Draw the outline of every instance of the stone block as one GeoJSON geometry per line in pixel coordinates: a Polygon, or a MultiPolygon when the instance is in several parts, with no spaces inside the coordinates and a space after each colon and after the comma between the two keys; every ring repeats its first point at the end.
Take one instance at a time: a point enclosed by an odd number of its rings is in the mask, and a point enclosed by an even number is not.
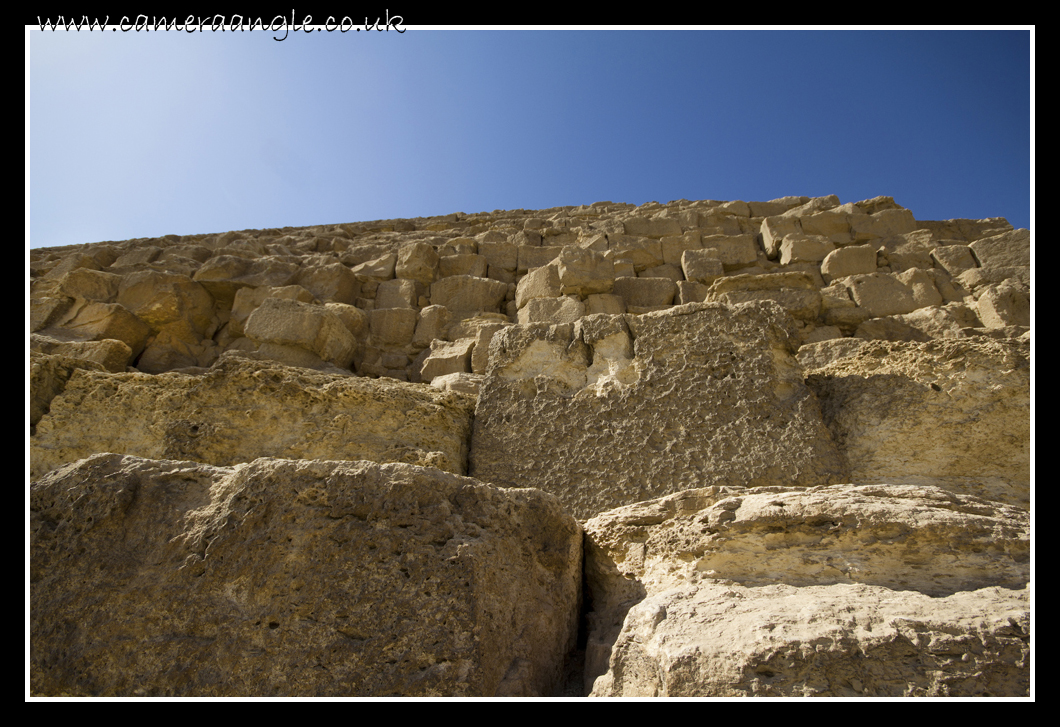
{"type": "Polygon", "coordinates": [[[444,306],[453,312],[497,312],[505,300],[508,290],[508,285],[495,280],[470,276],[451,276],[437,281],[430,286],[430,299],[432,304],[444,306]]]}
{"type": "Polygon", "coordinates": [[[416,282],[410,279],[395,278],[380,283],[376,291],[374,309],[401,308],[415,308],[418,298],[416,282]]]}
{"type": "Polygon", "coordinates": [[[266,298],[248,318],[244,327],[246,336],[256,342],[300,347],[341,368],[348,368],[352,363],[358,344],[340,317],[323,306],[305,304],[298,301],[278,298],[266,298]]]}
{"type": "Polygon", "coordinates": [[[106,454],[97,456],[34,485],[31,557],[33,576],[29,689],[34,693],[85,696],[249,697],[548,696],[562,687],[564,658],[576,641],[581,580],[581,529],[553,498],[535,491],[505,491],[438,470],[401,464],[263,459],[236,467],[217,467],[106,454]]]}
{"type": "Polygon", "coordinates": [[[836,247],[832,241],[821,235],[795,234],[786,235],[780,243],[780,256],[779,260],[782,265],[810,262],[818,263],[824,260],[836,247]]]}
{"type": "Polygon", "coordinates": [[[743,235],[702,235],[702,251],[714,251],[714,256],[721,260],[727,272],[737,270],[757,263],[758,248],[753,235],[745,234],[743,235]]]}
{"type": "Polygon", "coordinates": [[[873,274],[852,276],[843,280],[856,303],[873,317],[878,317],[908,313],[919,307],[912,289],[894,276],[886,273],[871,273],[873,274]]]}
{"type": "Polygon", "coordinates": [[[533,270],[522,278],[517,285],[515,301],[518,308],[522,308],[531,300],[538,298],[554,298],[561,295],[561,285],[558,266],[550,264],[533,270]]]}
{"type": "Polygon", "coordinates": [[[474,402],[435,391],[349,375],[328,374],[239,357],[235,352],[228,352],[203,375],[75,372],[69,379],[62,394],[51,400],[49,413],[41,419],[31,443],[31,476],[35,479],[56,468],[98,452],[112,452],[158,459],[189,460],[223,467],[268,456],[290,459],[364,460],[418,464],[461,474],[465,472],[469,431],[474,402]]]}
{"type": "Polygon", "coordinates": [[[454,254],[441,256],[439,260],[440,277],[447,277],[457,275],[464,275],[487,278],[488,262],[486,257],[476,254],[454,254]]]}
{"type": "Polygon", "coordinates": [[[374,309],[368,313],[369,319],[369,328],[372,340],[381,345],[402,346],[411,344],[419,322],[419,314],[415,309],[401,308],[390,308],[388,309],[374,309]]]}
{"type": "Polygon", "coordinates": [[[716,249],[700,250],[688,250],[682,256],[681,262],[684,276],[686,280],[709,285],[715,280],[723,276],[725,271],[722,261],[718,258],[716,249]]]}
{"type": "Polygon", "coordinates": [[[396,277],[415,281],[429,286],[439,277],[439,257],[433,246],[424,242],[415,242],[403,245],[399,250],[394,273],[396,277]]]}
{"type": "Polygon", "coordinates": [[[835,485],[808,489],[721,487],[696,489],[606,512],[586,522],[586,580],[594,596],[586,654],[586,686],[592,696],[657,697],[815,696],[854,697],[1029,695],[1029,515],[1023,510],[930,487],[835,485]]]}
{"type": "Polygon", "coordinates": [[[529,301],[526,306],[519,310],[518,320],[519,324],[536,323],[547,323],[551,324],[572,323],[585,315],[585,305],[575,296],[565,296],[557,298],[537,298],[529,301]]]}
{"type": "Polygon", "coordinates": [[[869,245],[857,245],[836,249],[828,253],[823,259],[821,265],[821,273],[825,281],[829,283],[835,279],[855,275],[876,273],[877,263],[876,249],[869,245]]]}
{"type": "Polygon", "coordinates": [[[1025,229],[1019,229],[975,241],[969,245],[981,267],[1014,267],[1030,265],[1030,231],[1025,229]]]}
{"type": "Polygon", "coordinates": [[[574,327],[537,324],[510,327],[496,334],[476,413],[472,444],[471,475],[507,487],[536,487],[556,494],[572,514],[582,519],[618,505],[702,485],[736,483],[811,485],[846,481],[845,467],[821,417],[816,399],[803,384],[801,370],[792,356],[789,316],[771,302],[734,306],[694,304],[641,316],[584,318],[574,327]],[[629,328],[627,347],[613,341],[598,348],[593,342],[619,335],[624,321],[629,328]]]}
{"type": "Polygon", "coordinates": [[[622,298],[627,308],[631,307],[666,306],[671,305],[676,291],[676,284],[671,278],[644,278],[620,277],[615,280],[613,290],[614,294],[622,298]]]}
{"type": "Polygon", "coordinates": [[[429,383],[436,377],[456,373],[470,373],[472,352],[476,344],[475,339],[466,338],[451,342],[435,340],[431,343],[429,355],[424,360],[420,369],[420,382],[429,383]]]}
{"type": "Polygon", "coordinates": [[[555,260],[560,284],[561,295],[575,295],[583,297],[594,294],[609,293],[612,289],[615,277],[614,263],[603,254],[591,250],[575,247],[566,247],[555,260]]]}
{"type": "Polygon", "coordinates": [[[869,342],[851,355],[808,373],[807,383],[824,403],[823,414],[837,442],[841,443],[851,469],[852,482],[928,485],[1028,508],[1030,492],[1029,342],[960,337],[923,343],[869,342]]]}

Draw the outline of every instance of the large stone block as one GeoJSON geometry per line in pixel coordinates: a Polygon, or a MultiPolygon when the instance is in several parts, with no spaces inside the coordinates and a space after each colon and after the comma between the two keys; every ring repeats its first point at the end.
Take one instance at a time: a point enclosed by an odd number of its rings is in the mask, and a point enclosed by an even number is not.
{"type": "Polygon", "coordinates": [[[110,374],[77,370],[69,377],[62,394],[50,400],[50,412],[39,421],[31,443],[31,474],[35,478],[57,467],[102,451],[160,459],[184,459],[218,465],[229,465],[267,456],[295,459],[331,459],[413,463],[463,474],[473,401],[424,387],[350,376],[334,375],[243,359],[230,352],[205,374],[110,374]]]}
{"type": "Polygon", "coordinates": [[[1022,509],[935,488],[885,485],[837,485],[807,489],[719,487],[692,490],[604,513],[586,523],[586,581],[593,598],[586,658],[586,687],[593,696],[683,696],[687,697],[794,696],[1028,696],[1030,687],[1029,514],[1022,509]]]}
{"type": "Polygon", "coordinates": [[[642,316],[588,316],[576,324],[512,326],[496,334],[490,348],[490,362],[476,412],[470,468],[473,476],[508,487],[537,487],[556,494],[576,517],[585,518],[615,506],[705,484],[780,484],[813,485],[843,480],[846,469],[820,415],[816,399],[803,383],[800,369],[792,356],[790,317],[771,302],[742,305],[692,304],[642,316]]]}
{"type": "Polygon", "coordinates": [[[296,300],[269,297],[265,299],[249,316],[244,326],[247,337],[256,342],[299,347],[340,368],[348,368],[352,362],[357,349],[357,341],[337,314],[323,306],[307,304],[296,300]]]}
{"type": "Polygon", "coordinates": [[[231,468],[103,454],[35,482],[31,492],[31,596],[29,689],[39,695],[209,697],[550,696],[562,685],[564,660],[576,639],[581,578],[581,530],[552,497],[532,490],[503,491],[467,478],[411,465],[263,459],[231,468]]]}
{"type": "Polygon", "coordinates": [[[453,312],[473,313],[478,312],[498,312],[508,292],[508,285],[499,281],[471,276],[451,276],[437,281],[430,286],[430,297],[432,305],[441,305],[453,312]]]}
{"type": "Polygon", "coordinates": [[[808,373],[807,384],[818,393],[825,419],[849,463],[853,481],[861,483],[930,484],[1028,508],[1030,495],[1030,449],[1029,342],[1012,339],[991,340],[977,337],[938,340],[924,343],[867,342],[846,356],[808,373]]]}

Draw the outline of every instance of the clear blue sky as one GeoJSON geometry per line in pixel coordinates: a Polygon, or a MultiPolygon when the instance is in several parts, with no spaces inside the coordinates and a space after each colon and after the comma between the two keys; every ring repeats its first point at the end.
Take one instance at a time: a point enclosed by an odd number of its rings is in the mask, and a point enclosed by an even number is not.
{"type": "Polygon", "coordinates": [[[28,32],[29,244],[34,247],[179,234],[592,203],[601,200],[637,203],[678,199],[765,200],[787,195],[838,195],[843,202],[889,194],[921,219],[1004,216],[1017,227],[1029,227],[1032,201],[1032,31],[480,31],[410,29],[403,33],[293,33],[280,43],[268,32],[28,32]]]}

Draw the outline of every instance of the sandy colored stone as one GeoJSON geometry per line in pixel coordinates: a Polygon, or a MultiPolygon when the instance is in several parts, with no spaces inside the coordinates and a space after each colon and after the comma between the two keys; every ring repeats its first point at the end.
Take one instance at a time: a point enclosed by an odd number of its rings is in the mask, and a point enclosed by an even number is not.
{"type": "Polygon", "coordinates": [[[513,326],[496,333],[490,348],[490,361],[475,416],[470,473],[479,479],[510,487],[536,487],[554,493],[576,517],[585,518],[612,507],[707,483],[819,484],[844,478],[844,465],[820,417],[817,402],[803,384],[801,371],[791,354],[790,319],[779,307],[767,302],[729,307],[717,304],[692,304],[642,316],[588,316],[573,326],[513,326]]]}
{"type": "Polygon", "coordinates": [[[993,340],[979,338],[945,339],[922,343],[871,342],[821,368],[808,371],[807,383],[818,395],[826,422],[849,464],[852,480],[861,483],[929,484],[1028,508],[1030,493],[1030,372],[1029,343],[1009,339],[993,340]]]}
{"type": "Polygon", "coordinates": [[[300,347],[341,368],[348,368],[352,362],[357,348],[357,342],[338,315],[323,306],[306,304],[296,300],[269,297],[265,299],[248,318],[245,325],[246,337],[258,342],[300,347]]]}
{"type": "Polygon", "coordinates": [[[581,530],[544,492],[495,489],[471,479],[413,465],[261,459],[231,468],[103,454],[61,470],[33,484],[31,499],[31,562],[30,690],[38,695],[207,697],[350,696],[549,696],[561,685],[564,659],[576,637],[581,569],[581,530]]]}
{"type": "Polygon", "coordinates": [[[464,473],[473,401],[424,386],[313,372],[267,362],[249,361],[229,353],[205,374],[107,374],[91,371],[74,371],[61,395],[51,400],[50,411],[38,424],[30,445],[32,477],[98,452],[112,452],[158,459],[183,459],[225,466],[266,456],[300,459],[366,460],[419,464],[457,473],[464,473]]]}
{"type": "Polygon", "coordinates": [[[606,512],[586,522],[586,576],[592,603],[586,661],[586,687],[596,696],[1027,696],[1029,688],[1029,514],[1022,509],[934,488],[885,485],[836,485],[804,489],[721,487],[696,489],[606,512]]]}

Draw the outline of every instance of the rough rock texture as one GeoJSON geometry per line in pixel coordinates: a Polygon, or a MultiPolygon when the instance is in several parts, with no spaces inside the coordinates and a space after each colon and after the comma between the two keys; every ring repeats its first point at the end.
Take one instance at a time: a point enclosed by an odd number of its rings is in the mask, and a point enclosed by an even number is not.
{"type": "Polygon", "coordinates": [[[866,342],[825,365],[808,371],[807,383],[819,396],[825,419],[850,466],[852,481],[862,483],[932,484],[1029,508],[1030,494],[1030,342],[977,338],[938,340],[924,343],[866,342]]]}
{"type": "Polygon", "coordinates": [[[797,490],[782,488],[704,488],[617,509],[586,522],[586,578],[592,606],[585,676],[594,696],[1017,696],[1029,691],[1029,516],[1026,510],[930,487],[837,485],[797,490]]]}
{"type": "Polygon", "coordinates": [[[49,413],[42,417],[31,440],[31,471],[34,479],[59,466],[103,451],[162,459],[179,459],[226,466],[266,456],[293,459],[369,460],[379,462],[405,462],[462,474],[465,470],[473,400],[460,394],[444,393],[430,387],[327,374],[228,356],[203,374],[169,373],[155,376],[133,373],[113,375],[80,368],[71,374],[62,394],[51,400],[49,413]]]}
{"type": "MultiPolygon", "coordinates": [[[[1027,695],[1029,678],[1025,526],[1033,490],[1030,441],[1031,233],[1001,219],[922,221],[888,196],[848,203],[831,195],[755,201],[615,202],[90,243],[29,251],[29,463],[35,488],[62,479],[76,507],[33,520],[47,547],[31,555],[34,632],[30,645],[35,694],[587,694],[644,694],[1027,695]],[[593,608],[572,651],[568,624],[578,621],[577,598],[554,600],[552,555],[515,502],[539,502],[520,489],[489,496],[496,508],[472,517],[446,487],[468,469],[493,485],[548,488],[572,517],[594,519],[587,597],[593,608]],[[342,534],[369,523],[374,555],[355,583],[341,558],[323,577],[314,558],[359,541],[342,534]],[[55,619],[40,604],[62,560],[70,560],[68,601],[89,610],[55,619]],[[350,518],[317,496],[354,480],[369,482],[350,518]],[[201,602],[206,575],[180,582],[195,563],[230,580],[201,602]],[[244,581],[230,569],[249,562],[259,575],[244,581]],[[150,608],[120,610],[159,592],[150,608]],[[316,581],[296,575],[307,561],[316,581]]],[[[484,483],[462,479],[461,492],[487,492],[484,483]]]]}
{"type": "Polygon", "coordinates": [[[460,476],[410,465],[262,459],[229,468],[99,454],[35,482],[31,495],[31,690],[36,693],[94,696],[536,696],[552,694],[561,683],[563,663],[576,635],[581,565],[581,528],[550,496],[530,490],[499,490],[460,476]]]}
{"type": "Polygon", "coordinates": [[[789,334],[790,319],[772,301],[739,305],[693,304],[641,316],[589,316],[577,324],[512,326],[497,333],[492,341],[490,364],[480,392],[473,433],[469,475],[508,487],[536,487],[555,494],[576,517],[585,518],[619,505],[708,484],[776,484],[815,485],[845,480],[843,461],[823,423],[815,396],[803,384],[789,334]]]}

